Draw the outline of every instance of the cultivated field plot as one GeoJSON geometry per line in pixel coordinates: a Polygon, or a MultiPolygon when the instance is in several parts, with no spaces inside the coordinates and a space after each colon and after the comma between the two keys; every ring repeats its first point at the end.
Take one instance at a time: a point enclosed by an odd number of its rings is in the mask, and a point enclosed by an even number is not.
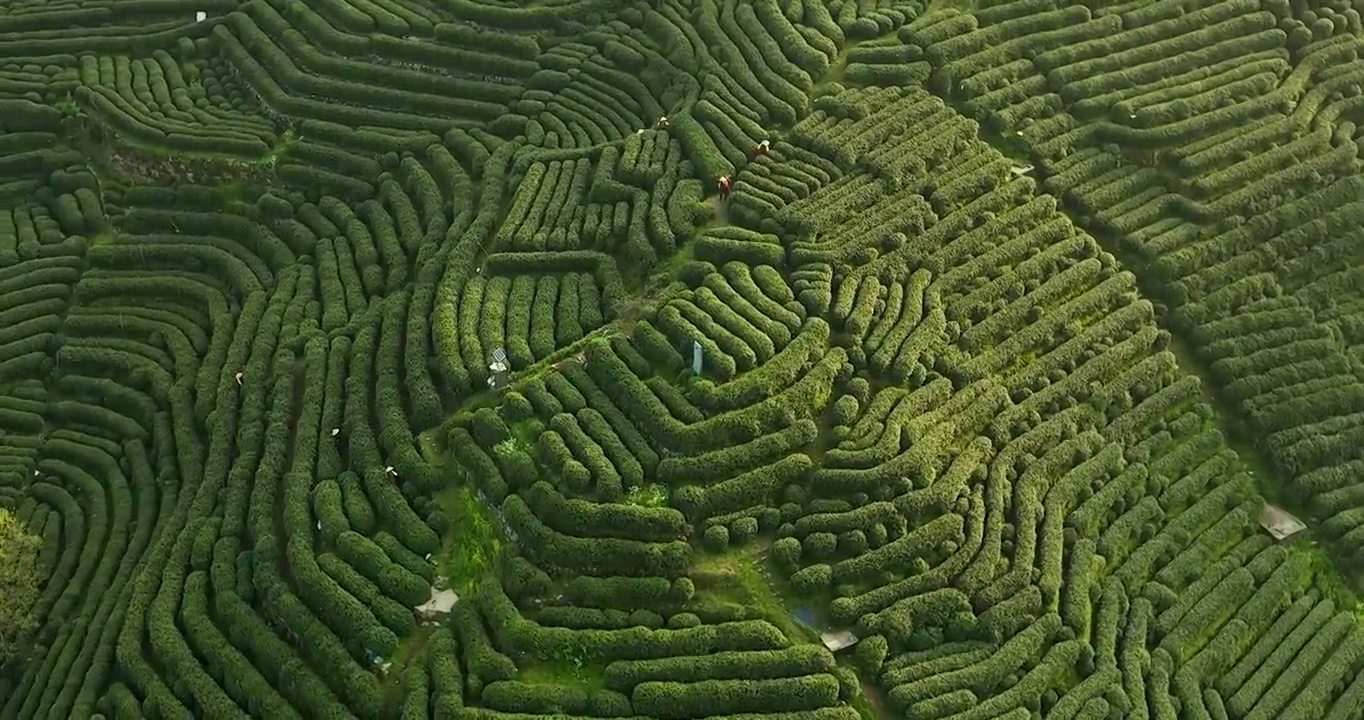
{"type": "Polygon", "coordinates": [[[0,3],[0,505],[42,542],[0,558],[38,573],[31,628],[0,666],[0,718],[596,719],[872,720],[1359,720],[1364,717],[1364,620],[1354,588],[1364,551],[1364,8],[1347,0],[1017,0],[969,3],[865,0],[12,0],[0,3]],[[1308,531],[1281,543],[1259,527],[1266,497],[1299,515],[1308,531]]]}

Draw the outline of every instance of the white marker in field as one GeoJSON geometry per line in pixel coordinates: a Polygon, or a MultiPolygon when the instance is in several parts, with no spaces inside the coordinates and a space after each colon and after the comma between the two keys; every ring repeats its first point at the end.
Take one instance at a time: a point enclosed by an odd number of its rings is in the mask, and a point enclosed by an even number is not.
{"type": "Polygon", "coordinates": [[[202,22],[206,19],[207,15],[205,11],[197,11],[195,15],[195,22],[202,22]]]}

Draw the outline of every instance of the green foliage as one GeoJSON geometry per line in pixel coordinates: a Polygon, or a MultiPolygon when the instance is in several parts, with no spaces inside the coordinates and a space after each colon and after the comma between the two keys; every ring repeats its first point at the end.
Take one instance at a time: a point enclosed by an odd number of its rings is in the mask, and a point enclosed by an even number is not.
{"type": "Polygon", "coordinates": [[[706,549],[709,552],[718,554],[727,551],[729,547],[731,535],[729,528],[722,525],[714,525],[706,529],[703,538],[703,542],[706,549]]]}
{"type": "Polygon", "coordinates": [[[28,531],[9,509],[0,508],[0,593],[6,598],[0,609],[0,662],[11,660],[22,653],[29,635],[38,627],[38,619],[34,613],[41,586],[37,562],[43,547],[43,538],[28,531]]]}
{"type": "Polygon", "coordinates": [[[1362,36],[1359,8],[1341,0],[1118,3],[728,0],[679,3],[402,1],[10,3],[0,25],[0,425],[0,689],[0,717],[610,717],[955,718],[1347,720],[1364,704],[1364,634],[1351,578],[1364,556],[1360,289],[1362,36]],[[1306,520],[1311,541],[1276,544],[1258,530],[1265,497],[1306,520]],[[448,617],[429,622],[422,604],[447,585],[459,595],[448,617]],[[848,629],[863,639],[841,662],[823,646],[848,629]]]}
{"type": "Polygon", "coordinates": [[[504,539],[494,520],[477,495],[469,487],[461,485],[447,491],[438,501],[447,514],[453,531],[448,538],[437,563],[439,573],[450,579],[451,585],[458,593],[465,594],[471,592],[494,567],[504,539]]]}

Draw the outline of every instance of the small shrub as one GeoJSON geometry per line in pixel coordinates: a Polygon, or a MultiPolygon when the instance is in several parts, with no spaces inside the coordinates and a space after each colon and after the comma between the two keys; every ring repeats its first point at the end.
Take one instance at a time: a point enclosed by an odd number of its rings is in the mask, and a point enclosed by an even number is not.
{"type": "Polygon", "coordinates": [[[709,552],[717,554],[722,553],[728,550],[730,541],[730,533],[728,528],[722,525],[713,525],[704,532],[702,544],[705,549],[709,552]]]}

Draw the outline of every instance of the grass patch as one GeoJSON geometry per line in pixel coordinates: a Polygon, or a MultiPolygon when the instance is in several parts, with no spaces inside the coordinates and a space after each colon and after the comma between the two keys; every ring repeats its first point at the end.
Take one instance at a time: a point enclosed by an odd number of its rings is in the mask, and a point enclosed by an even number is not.
{"type": "Polygon", "coordinates": [[[768,558],[771,539],[759,539],[749,546],[714,555],[698,551],[692,574],[697,587],[697,595],[709,597],[754,608],[758,611],[761,617],[771,623],[795,642],[819,642],[819,631],[797,620],[786,603],[785,598],[794,598],[784,580],[772,572],[768,558]]]}
{"type": "Polygon", "coordinates": [[[548,684],[582,688],[588,691],[605,688],[604,681],[605,665],[600,663],[589,663],[580,658],[566,658],[568,659],[532,660],[519,669],[516,679],[527,683],[548,684]]]}
{"type": "Polygon", "coordinates": [[[434,468],[439,469],[445,467],[446,463],[444,438],[438,431],[433,429],[419,434],[416,439],[418,448],[424,460],[434,468]]]}
{"type": "Polygon", "coordinates": [[[694,259],[695,240],[704,234],[705,230],[717,227],[722,225],[717,215],[713,215],[696,228],[692,235],[669,256],[661,260],[649,271],[649,278],[658,280],[664,284],[669,283],[676,279],[678,274],[684,265],[694,259]]]}
{"type": "Polygon", "coordinates": [[[533,417],[528,419],[507,423],[511,436],[500,444],[508,444],[508,450],[521,450],[533,456],[537,440],[546,429],[544,423],[537,418],[533,417]]]}
{"type": "Polygon", "coordinates": [[[651,483],[643,486],[632,487],[626,495],[626,503],[633,505],[645,507],[663,507],[668,505],[669,496],[666,486],[651,483]]]}
{"type": "Polygon", "coordinates": [[[429,625],[419,624],[413,634],[400,639],[399,645],[388,660],[392,662],[390,669],[390,675],[394,675],[393,670],[403,668],[411,664],[415,660],[420,660],[425,658],[424,650],[427,640],[435,628],[429,625]]]}
{"type": "Polygon", "coordinates": [[[437,564],[437,573],[448,578],[448,586],[462,597],[472,595],[483,577],[492,570],[505,541],[496,523],[472,489],[468,485],[460,484],[440,494],[437,498],[438,505],[450,518],[455,529],[443,541],[437,564]]]}
{"type": "Polygon", "coordinates": [[[404,698],[404,674],[409,667],[419,666],[426,661],[426,644],[434,627],[419,624],[413,634],[400,639],[398,647],[387,660],[390,664],[382,680],[383,691],[387,699],[396,705],[401,704],[404,698]]]}

